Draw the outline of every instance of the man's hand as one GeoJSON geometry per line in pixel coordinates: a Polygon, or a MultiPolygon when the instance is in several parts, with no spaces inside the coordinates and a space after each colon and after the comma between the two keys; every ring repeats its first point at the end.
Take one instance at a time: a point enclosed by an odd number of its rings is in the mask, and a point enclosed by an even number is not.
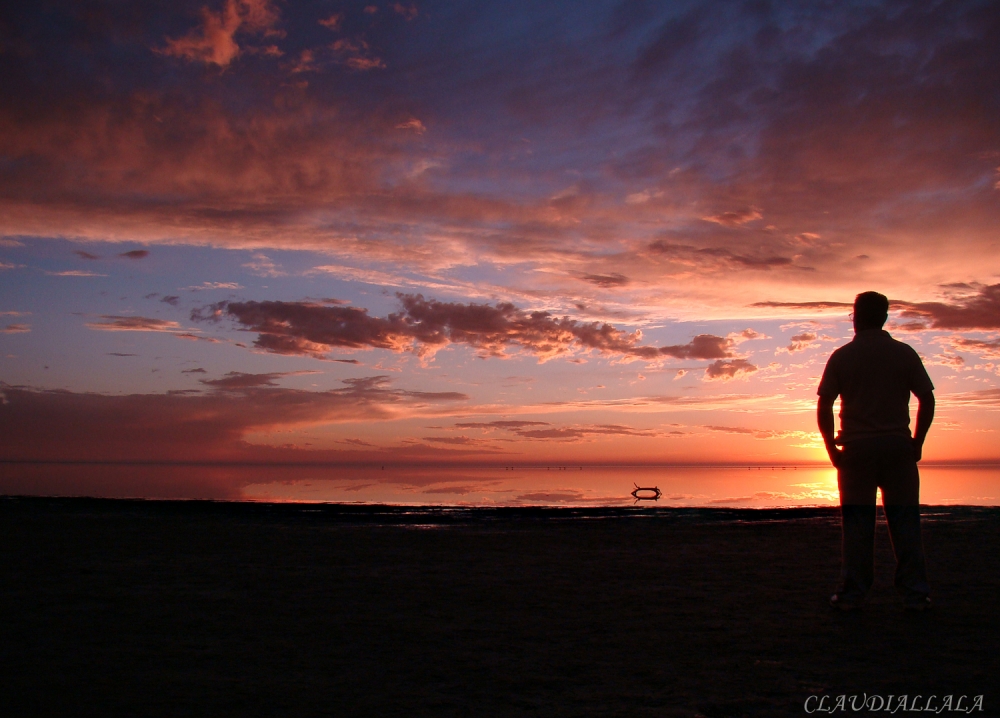
{"type": "Polygon", "coordinates": [[[843,456],[843,450],[831,442],[826,444],[826,448],[831,462],[835,468],[840,468],[843,456]]]}
{"type": "Polygon", "coordinates": [[[918,462],[922,459],[922,447],[925,439],[934,417],[935,409],[935,398],[932,390],[917,395],[918,405],[914,435],[912,439],[915,461],[918,462]]]}
{"type": "Polygon", "coordinates": [[[833,407],[836,397],[819,396],[817,408],[817,419],[818,427],[823,438],[831,462],[835,467],[840,468],[844,452],[836,445],[834,437],[835,426],[833,412],[833,407]]]}

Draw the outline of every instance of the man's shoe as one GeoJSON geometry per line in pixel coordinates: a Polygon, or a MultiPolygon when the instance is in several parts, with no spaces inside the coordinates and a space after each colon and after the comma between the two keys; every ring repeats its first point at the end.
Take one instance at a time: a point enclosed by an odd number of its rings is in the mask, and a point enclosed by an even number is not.
{"type": "Polygon", "coordinates": [[[909,599],[904,602],[904,608],[909,611],[924,611],[932,608],[932,602],[930,596],[922,596],[915,599],[909,599]]]}
{"type": "Polygon", "coordinates": [[[852,598],[841,592],[839,592],[832,595],[829,600],[829,603],[832,608],[844,611],[852,611],[859,610],[862,605],[862,601],[857,599],[852,598]]]}

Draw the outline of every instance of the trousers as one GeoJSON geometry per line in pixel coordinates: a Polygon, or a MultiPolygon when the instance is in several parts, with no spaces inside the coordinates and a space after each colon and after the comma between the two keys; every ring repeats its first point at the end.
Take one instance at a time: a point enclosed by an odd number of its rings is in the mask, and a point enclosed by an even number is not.
{"type": "Polygon", "coordinates": [[[908,599],[929,595],[920,522],[919,491],[919,475],[911,438],[899,436],[884,436],[856,440],[845,443],[838,472],[843,534],[841,590],[848,598],[860,599],[869,591],[874,581],[874,543],[876,519],[876,491],[881,487],[884,509],[896,563],[894,586],[908,599]]]}

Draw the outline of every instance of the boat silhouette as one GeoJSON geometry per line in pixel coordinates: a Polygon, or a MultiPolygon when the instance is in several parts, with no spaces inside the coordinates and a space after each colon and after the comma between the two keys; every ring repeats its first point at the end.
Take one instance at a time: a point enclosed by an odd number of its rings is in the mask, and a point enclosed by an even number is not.
{"type": "Polygon", "coordinates": [[[661,497],[662,493],[658,487],[640,487],[636,484],[634,484],[635,488],[631,493],[637,502],[643,500],[648,500],[657,501],[661,497]],[[640,495],[645,492],[646,495],[640,495]]]}

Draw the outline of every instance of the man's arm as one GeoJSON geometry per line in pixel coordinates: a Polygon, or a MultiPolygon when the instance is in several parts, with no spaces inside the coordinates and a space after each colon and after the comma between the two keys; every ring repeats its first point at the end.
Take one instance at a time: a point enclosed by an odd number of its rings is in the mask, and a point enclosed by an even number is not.
{"type": "Polygon", "coordinates": [[[843,451],[834,443],[835,425],[833,407],[836,397],[821,396],[818,401],[817,410],[817,423],[825,444],[831,462],[835,467],[839,467],[843,451]]]}
{"type": "Polygon", "coordinates": [[[920,461],[922,457],[922,447],[929,429],[933,420],[935,409],[935,399],[933,391],[927,391],[921,394],[917,394],[918,406],[913,442],[916,461],[920,461]]]}

